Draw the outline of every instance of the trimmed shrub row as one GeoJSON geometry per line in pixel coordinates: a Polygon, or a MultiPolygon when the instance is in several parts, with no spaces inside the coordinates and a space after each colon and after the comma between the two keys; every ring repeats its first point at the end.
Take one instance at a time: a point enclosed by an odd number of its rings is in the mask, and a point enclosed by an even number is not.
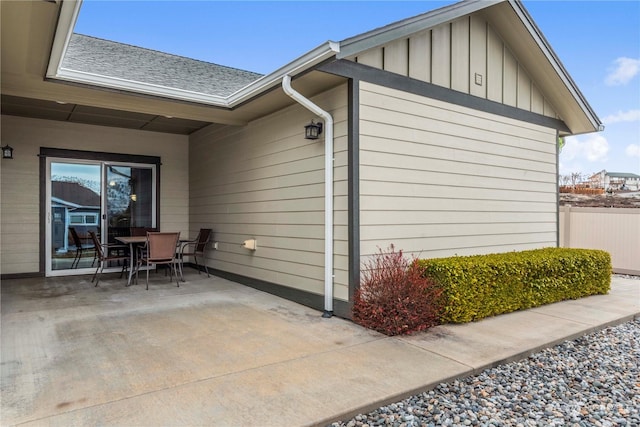
{"type": "Polygon", "coordinates": [[[423,275],[433,281],[441,288],[443,301],[442,323],[462,323],[477,320],[491,316],[569,299],[575,299],[596,294],[605,294],[609,292],[612,270],[610,254],[601,250],[566,248],[546,248],[542,249],[498,254],[420,260],[416,261],[423,270],[423,275]]]}

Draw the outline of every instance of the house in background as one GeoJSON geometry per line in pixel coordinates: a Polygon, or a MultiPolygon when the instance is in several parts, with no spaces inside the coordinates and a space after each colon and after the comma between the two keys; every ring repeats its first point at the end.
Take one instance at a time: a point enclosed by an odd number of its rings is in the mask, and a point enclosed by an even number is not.
{"type": "Polygon", "coordinates": [[[619,190],[640,191],[640,175],[629,173],[610,172],[603,170],[589,177],[589,181],[594,188],[601,188],[606,191],[619,190]]]}
{"type": "Polygon", "coordinates": [[[100,195],[88,188],[76,182],[52,181],[51,186],[52,190],[51,201],[51,232],[52,240],[51,249],[57,253],[66,253],[74,243],[69,234],[69,227],[74,227],[80,236],[87,237],[89,231],[99,232],[100,222],[100,195]]]}
{"type": "MultiPolygon", "coordinates": [[[[352,294],[359,284],[361,261],[391,244],[421,258],[530,249],[558,245],[558,208],[557,197],[558,137],[598,131],[603,126],[519,0],[466,1],[420,15],[338,42],[327,42],[266,76],[83,36],[71,34],[80,2],[2,2],[2,143],[15,147],[14,160],[2,160],[2,277],[83,273],[78,271],[50,271],[48,255],[51,242],[50,162],[98,165],[107,177],[110,166],[126,165],[144,172],[147,191],[138,193],[136,203],[144,203],[153,226],[195,237],[200,228],[213,228],[218,250],[207,250],[206,263],[217,274],[340,316],[349,316],[352,294]],[[320,122],[324,125],[318,140],[305,140],[305,126],[320,122]],[[257,251],[241,246],[246,239],[257,239],[257,251]]],[[[109,206],[108,192],[103,192],[102,206],[109,206]]]]}

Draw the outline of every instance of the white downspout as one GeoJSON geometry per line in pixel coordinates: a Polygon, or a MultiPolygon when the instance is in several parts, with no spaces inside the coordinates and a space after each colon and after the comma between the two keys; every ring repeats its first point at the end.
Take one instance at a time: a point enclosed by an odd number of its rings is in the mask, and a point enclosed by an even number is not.
{"type": "Polygon", "coordinates": [[[333,312],[333,117],[327,112],[323,110],[311,101],[292,88],[291,83],[291,76],[285,75],[282,82],[282,86],[285,93],[297,102],[324,120],[325,148],[325,263],[324,286],[324,310],[323,317],[328,318],[332,316],[333,312]]]}

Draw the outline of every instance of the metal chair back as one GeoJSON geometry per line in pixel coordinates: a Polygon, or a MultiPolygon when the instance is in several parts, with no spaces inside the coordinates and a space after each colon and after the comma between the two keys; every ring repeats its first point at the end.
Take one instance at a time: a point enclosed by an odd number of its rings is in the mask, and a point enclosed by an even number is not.
{"type": "Polygon", "coordinates": [[[82,249],[82,243],[80,238],[75,228],[76,227],[68,227],[68,229],[71,234],[73,242],[77,250],[78,249],[82,249]]]}
{"type": "Polygon", "coordinates": [[[179,238],[179,232],[147,232],[147,247],[148,253],[147,257],[150,263],[159,263],[165,261],[164,263],[172,262],[175,258],[177,245],[179,238]]]}
{"type": "Polygon", "coordinates": [[[209,242],[212,233],[212,229],[200,229],[200,231],[197,240],[195,251],[199,253],[204,253],[206,246],[209,242]]]}
{"type": "Polygon", "coordinates": [[[89,234],[93,242],[95,249],[97,253],[97,258],[98,256],[99,260],[103,260],[105,258],[105,254],[103,250],[103,246],[102,245],[97,237],[96,233],[92,231],[89,231],[89,234]]]}

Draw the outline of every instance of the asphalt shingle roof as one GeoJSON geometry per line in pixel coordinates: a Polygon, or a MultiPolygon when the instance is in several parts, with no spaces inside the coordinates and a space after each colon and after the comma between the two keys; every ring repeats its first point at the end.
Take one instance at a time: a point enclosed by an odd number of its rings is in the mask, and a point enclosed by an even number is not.
{"type": "Polygon", "coordinates": [[[100,207],[100,195],[86,187],[74,182],[58,181],[52,181],[51,186],[52,196],[56,197],[62,200],[82,206],[89,207],[100,207]]]}
{"type": "Polygon", "coordinates": [[[256,80],[260,78],[261,74],[165,53],[74,33],[71,38],[62,66],[69,69],[112,77],[213,95],[226,97],[256,80]]]}

